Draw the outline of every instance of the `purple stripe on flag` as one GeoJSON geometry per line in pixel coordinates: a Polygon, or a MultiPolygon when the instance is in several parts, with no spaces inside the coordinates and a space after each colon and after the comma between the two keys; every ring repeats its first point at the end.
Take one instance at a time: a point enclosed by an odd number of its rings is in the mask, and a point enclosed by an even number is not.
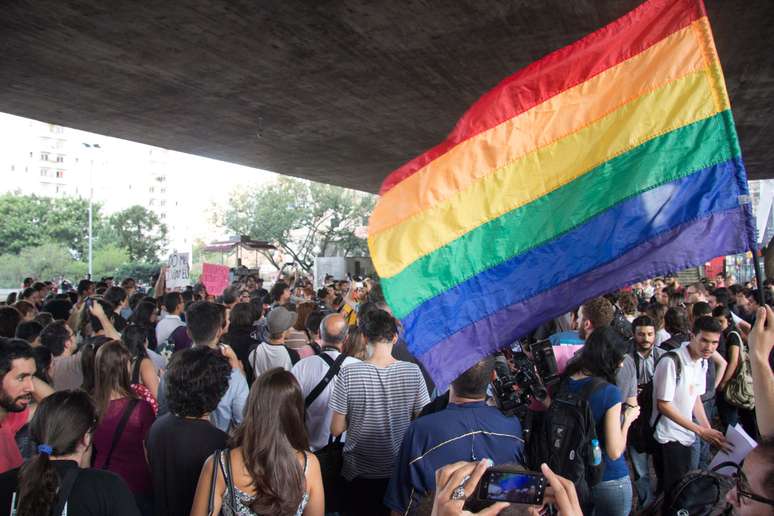
{"type": "Polygon", "coordinates": [[[635,282],[702,264],[715,257],[748,251],[744,229],[745,213],[741,207],[721,212],[684,224],[650,239],[608,263],[521,302],[509,306],[464,328],[439,343],[419,357],[439,388],[444,388],[459,375],[483,357],[510,344],[536,327],[535,321],[545,321],[565,313],[581,304],[586,300],[635,282]]]}

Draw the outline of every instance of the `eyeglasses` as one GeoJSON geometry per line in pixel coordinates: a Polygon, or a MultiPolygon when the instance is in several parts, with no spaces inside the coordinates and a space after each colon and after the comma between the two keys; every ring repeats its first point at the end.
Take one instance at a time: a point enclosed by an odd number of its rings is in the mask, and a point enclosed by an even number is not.
{"type": "Polygon", "coordinates": [[[744,498],[748,499],[771,506],[774,506],[774,500],[762,496],[754,493],[749,490],[750,488],[746,477],[740,466],[735,465],[737,472],[735,476],[737,504],[742,505],[742,499],[744,498]]]}

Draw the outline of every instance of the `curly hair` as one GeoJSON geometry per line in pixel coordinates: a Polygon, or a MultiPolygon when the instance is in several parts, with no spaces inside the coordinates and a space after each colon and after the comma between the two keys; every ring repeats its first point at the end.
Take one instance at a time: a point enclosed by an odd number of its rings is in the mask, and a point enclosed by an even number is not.
{"type": "Polygon", "coordinates": [[[217,350],[202,346],[197,346],[174,353],[165,374],[165,387],[169,410],[178,417],[200,417],[207,413],[214,411],[221,399],[225,394],[228,388],[231,370],[228,360],[217,350]]]}

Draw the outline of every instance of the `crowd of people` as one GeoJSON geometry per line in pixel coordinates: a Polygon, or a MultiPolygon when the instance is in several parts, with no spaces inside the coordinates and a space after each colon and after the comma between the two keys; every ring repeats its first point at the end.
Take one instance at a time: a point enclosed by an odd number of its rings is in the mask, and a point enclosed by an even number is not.
{"type": "Polygon", "coordinates": [[[120,282],[83,280],[72,290],[30,278],[0,306],[0,509],[19,516],[51,514],[130,515],[254,515],[507,514],[541,514],[623,516],[644,510],[657,515],[695,470],[709,472],[714,453],[731,449],[725,435],[727,427],[740,428],[758,442],[716,505],[732,507],[739,514],[774,515],[774,317],[771,280],[755,289],[722,276],[682,287],[674,277],[653,279],[582,303],[578,309],[540,326],[503,353],[482,358],[441,392],[409,350],[375,279],[327,279],[318,291],[304,275],[280,276],[267,291],[258,275],[243,275],[216,297],[200,284],[175,291],[165,288],[163,269],[153,288],[144,293],[131,277],[120,282]],[[487,502],[476,497],[477,483],[492,465],[542,473],[549,483],[541,506],[487,502]],[[547,342],[556,368],[551,378],[541,379],[534,351],[547,342]],[[505,394],[523,402],[516,411],[504,410],[493,379],[517,378],[505,394]],[[564,424],[566,414],[581,414],[576,423],[564,424]],[[542,382],[540,390],[522,379],[536,377],[542,382]]]}

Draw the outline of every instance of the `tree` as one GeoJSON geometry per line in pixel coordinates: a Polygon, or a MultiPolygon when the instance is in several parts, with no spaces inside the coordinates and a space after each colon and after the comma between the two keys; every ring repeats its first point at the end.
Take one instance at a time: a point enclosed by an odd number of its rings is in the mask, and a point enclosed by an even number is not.
{"type": "MultiPolygon", "coordinates": [[[[50,243],[58,244],[74,252],[78,257],[86,253],[88,230],[88,201],[81,198],[59,198],[55,199],[30,195],[5,194],[0,197],[0,250],[5,253],[19,254],[23,249],[50,243]]],[[[93,207],[93,219],[97,225],[100,219],[100,206],[96,203],[93,207]]]]}
{"type": "MultiPolygon", "coordinates": [[[[288,255],[306,271],[310,271],[314,263],[314,256],[337,256],[367,255],[367,242],[355,234],[356,228],[366,225],[376,199],[372,195],[323,184],[284,177],[253,192],[234,192],[232,203],[217,221],[237,235],[249,235],[255,239],[268,241],[276,245],[284,254],[288,255]]],[[[282,264],[277,262],[277,258],[272,252],[262,252],[278,270],[282,264]]]]}
{"type": "Polygon", "coordinates": [[[160,253],[164,250],[167,232],[167,227],[159,219],[155,213],[139,205],[135,205],[112,215],[109,219],[110,230],[115,236],[117,245],[126,249],[130,261],[144,261],[153,262],[157,260],[160,253]]]}
{"type": "Polygon", "coordinates": [[[119,278],[131,277],[138,281],[150,284],[153,284],[154,275],[158,274],[162,265],[161,263],[133,262],[127,262],[117,268],[114,275],[119,278]]]}

